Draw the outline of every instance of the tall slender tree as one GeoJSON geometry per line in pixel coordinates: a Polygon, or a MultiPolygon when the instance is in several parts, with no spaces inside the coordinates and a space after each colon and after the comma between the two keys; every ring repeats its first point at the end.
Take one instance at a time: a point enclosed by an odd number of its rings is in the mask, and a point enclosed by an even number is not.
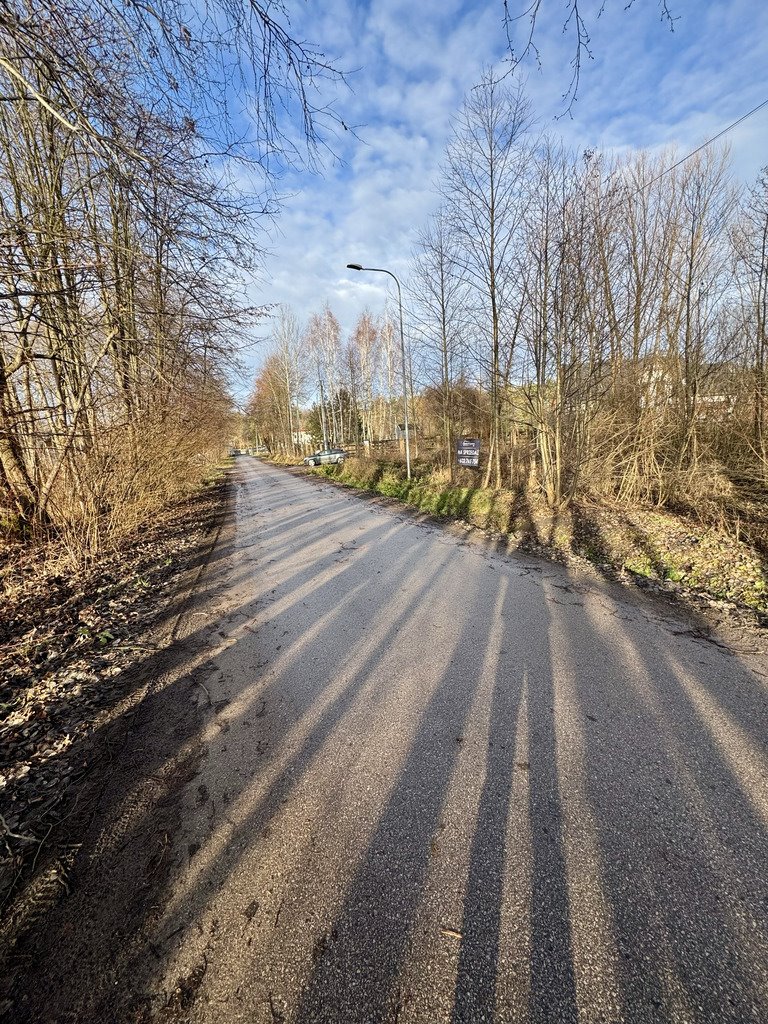
{"type": "Polygon", "coordinates": [[[461,267],[477,294],[482,315],[480,329],[486,341],[486,360],[492,413],[489,459],[486,486],[493,474],[496,487],[501,487],[501,426],[504,395],[502,349],[504,318],[510,307],[511,292],[516,283],[513,274],[515,241],[522,222],[526,192],[521,186],[527,168],[527,153],[523,143],[531,123],[530,107],[520,86],[514,87],[506,80],[499,80],[492,70],[487,70],[476,87],[469,92],[454,124],[441,179],[446,215],[462,254],[461,267]]]}

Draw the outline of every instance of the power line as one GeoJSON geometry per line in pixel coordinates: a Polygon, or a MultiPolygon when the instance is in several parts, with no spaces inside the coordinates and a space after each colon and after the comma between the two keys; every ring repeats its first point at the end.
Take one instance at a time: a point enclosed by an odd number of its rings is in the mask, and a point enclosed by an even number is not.
{"type": "Polygon", "coordinates": [[[765,100],[730,124],[715,135],[682,158],[670,166],[666,168],[650,181],[643,184],[636,194],[654,184],[665,175],[683,164],[695,155],[708,147],[743,122],[763,108],[768,106],[768,97],[765,100]]]}
{"type": "MultiPolygon", "coordinates": [[[[768,97],[756,106],[680,159],[668,167],[664,168],[661,172],[649,181],[642,184],[632,192],[626,197],[631,200],[653,185],[666,175],[686,162],[698,153],[705,149],[750,117],[768,105],[768,97]]],[[[660,258],[658,262],[681,281],[683,277],[665,260],[660,258]]],[[[611,179],[610,175],[602,182],[602,186],[607,185],[611,179]]]]}

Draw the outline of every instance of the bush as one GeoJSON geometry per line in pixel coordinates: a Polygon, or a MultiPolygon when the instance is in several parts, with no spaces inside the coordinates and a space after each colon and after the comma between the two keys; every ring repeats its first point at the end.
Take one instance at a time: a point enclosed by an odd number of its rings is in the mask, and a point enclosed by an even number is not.
{"type": "Polygon", "coordinates": [[[375,461],[354,457],[346,460],[343,466],[339,468],[339,477],[343,480],[361,488],[375,490],[381,478],[383,470],[383,464],[375,461]]]}

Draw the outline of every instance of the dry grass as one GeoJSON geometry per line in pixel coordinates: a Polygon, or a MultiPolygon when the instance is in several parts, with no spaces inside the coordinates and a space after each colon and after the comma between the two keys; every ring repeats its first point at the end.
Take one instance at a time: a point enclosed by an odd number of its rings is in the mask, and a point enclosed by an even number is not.
{"type": "Polygon", "coordinates": [[[98,444],[86,452],[75,452],[62,468],[49,497],[45,521],[30,531],[10,509],[0,516],[0,539],[9,548],[16,543],[32,540],[40,548],[73,565],[89,564],[143,528],[152,526],[166,508],[196,492],[222,462],[224,447],[216,441],[178,425],[150,422],[144,425],[140,436],[129,437],[124,430],[105,431],[98,444]]]}

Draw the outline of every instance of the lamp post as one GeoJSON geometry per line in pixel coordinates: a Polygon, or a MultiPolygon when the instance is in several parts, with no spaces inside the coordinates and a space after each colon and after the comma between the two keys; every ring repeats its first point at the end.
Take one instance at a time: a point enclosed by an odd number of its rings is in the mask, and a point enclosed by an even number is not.
{"type": "Polygon", "coordinates": [[[401,352],[403,383],[404,418],[407,480],[411,481],[411,472],[408,409],[406,365],[406,360],[404,340],[402,297],[400,282],[393,272],[380,268],[370,268],[354,263],[347,264],[347,269],[366,272],[379,272],[389,276],[396,282],[398,294],[401,352]]]}

